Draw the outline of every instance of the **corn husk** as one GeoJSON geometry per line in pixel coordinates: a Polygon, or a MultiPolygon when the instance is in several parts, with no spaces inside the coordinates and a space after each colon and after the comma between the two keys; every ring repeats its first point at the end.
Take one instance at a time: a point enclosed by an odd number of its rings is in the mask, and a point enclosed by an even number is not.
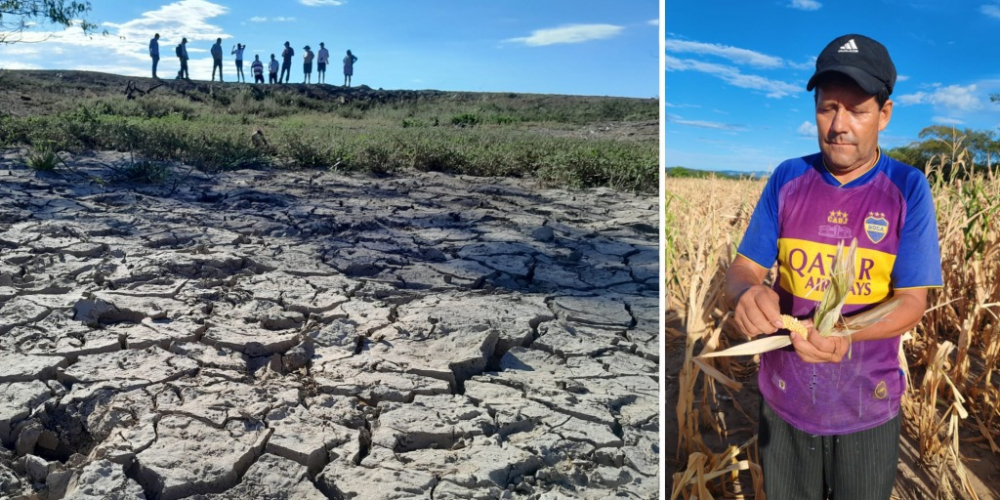
{"type": "Polygon", "coordinates": [[[833,332],[836,325],[841,316],[841,310],[853,286],[855,278],[855,259],[858,239],[854,238],[845,256],[843,241],[838,243],[834,257],[829,285],[824,292],[819,305],[814,314],[814,326],[821,336],[827,337],[833,332]]]}

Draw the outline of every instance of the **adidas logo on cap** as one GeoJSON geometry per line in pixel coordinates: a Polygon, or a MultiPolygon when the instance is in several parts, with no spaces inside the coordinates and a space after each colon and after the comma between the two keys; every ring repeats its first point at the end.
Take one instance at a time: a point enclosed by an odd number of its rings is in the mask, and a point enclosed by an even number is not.
{"type": "Polygon", "coordinates": [[[858,53],[859,51],[857,46],[853,38],[849,40],[849,41],[839,48],[838,53],[858,53]]]}

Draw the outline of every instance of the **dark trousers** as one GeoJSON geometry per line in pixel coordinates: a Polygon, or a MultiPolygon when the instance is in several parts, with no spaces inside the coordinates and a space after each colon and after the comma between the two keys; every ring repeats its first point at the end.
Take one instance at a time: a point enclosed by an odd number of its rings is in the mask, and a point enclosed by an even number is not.
{"type": "Polygon", "coordinates": [[[281,83],[283,78],[285,83],[289,82],[290,78],[291,60],[282,63],[281,70],[280,75],[279,73],[278,83],[281,83]]]}
{"type": "Polygon", "coordinates": [[[189,79],[188,64],[187,59],[181,58],[180,61],[180,69],[178,74],[178,78],[182,78],[189,79]]]}
{"type": "Polygon", "coordinates": [[[807,433],[795,428],[783,420],[761,399],[758,443],[760,448],[765,490],[768,500],[889,500],[897,471],[900,433],[902,422],[900,414],[890,421],[875,428],[850,434],[834,436],[820,436],[807,433]]]}
{"type": "MultiPolygon", "coordinates": [[[[259,83],[263,84],[264,83],[264,79],[263,74],[256,74],[254,75],[255,83],[259,83]]],[[[273,75],[272,78],[273,80],[273,75]]]]}
{"type": "Polygon", "coordinates": [[[153,78],[157,78],[157,74],[156,74],[158,62],[159,60],[159,56],[152,56],[152,76],[153,78]]]}
{"type": "Polygon", "coordinates": [[[279,75],[275,72],[269,72],[269,83],[273,84],[278,82],[277,81],[277,75],[279,75]]]}
{"type": "Polygon", "coordinates": [[[222,64],[222,59],[213,59],[212,79],[214,82],[215,73],[217,67],[218,69],[220,81],[223,81],[222,64]]]}

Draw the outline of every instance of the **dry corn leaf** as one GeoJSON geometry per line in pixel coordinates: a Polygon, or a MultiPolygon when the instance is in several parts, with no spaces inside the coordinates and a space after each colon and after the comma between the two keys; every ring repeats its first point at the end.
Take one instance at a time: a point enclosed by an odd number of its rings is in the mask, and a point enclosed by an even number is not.
{"type": "MultiPolygon", "coordinates": [[[[719,382],[734,390],[738,391],[742,388],[742,384],[728,377],[710,365],[706,363],[697,357],[691,359],[704,373],[719,382]]],[[[699,357],[714,357],[709,355],[699,357]]]]}
{"type": "Polygon", "coordinates": [[[704,358],[709,358],[725,356],[730,356],[753,355],[773,351],[788,346],[792,344],[790,336],[786,335],[775,335],[753,340],[724,350],[703,354],[693,359],[704,358]]]}
{"type": "Polygon", "coordinates": [[[814,326],[821,336],[830,336],[841,316],[841,310],[853,286],[855,275],[855,270],[854,266],[857,247],[857,240],[855,237],[845,255],[843,241],[838,243],[833,261],[829,283],[814,314],[814,326]]]}

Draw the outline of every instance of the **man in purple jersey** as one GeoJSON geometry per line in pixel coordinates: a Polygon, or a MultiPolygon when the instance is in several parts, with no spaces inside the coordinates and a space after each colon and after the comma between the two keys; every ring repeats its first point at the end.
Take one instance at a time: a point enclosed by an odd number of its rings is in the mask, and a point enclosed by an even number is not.
{"type": "Polygon", "coordinates": [[[768,500],[815,499],[885,500],[890,497],[896,472],[901,421],[899,402],[906,386],[898,361],[901,334],[919,323],[926,309],[927,289],[942,286],[939,245],[933,199],[923,172],[880,153],[878,134],[890,121],[894,105],[890,99],[897,73],[885,46],[863,35],[843,35],[826,46],[817,59],[816,71],[806,86],[814,95],[820,153],[785,161],[773,172],[758,202],[736,258],[727,273],[726,296],[739,329],[749,337],[776,333],[781,326],[781,313],[803,318],[810,332],[807,340],[792,333],[792,346],[762,355],[758,380],[762,397],[758,438],[768,500]],[[832,256],[838,242],[848,243],[858,239],[855,282],[842,313],[848,317],[897,296],[902,303],[882,321],[846,337],[821,337],[810,319],[829,281],[832,256]],[[776,261],[779,269],[772,288],[762,284],[776,261]]]}

